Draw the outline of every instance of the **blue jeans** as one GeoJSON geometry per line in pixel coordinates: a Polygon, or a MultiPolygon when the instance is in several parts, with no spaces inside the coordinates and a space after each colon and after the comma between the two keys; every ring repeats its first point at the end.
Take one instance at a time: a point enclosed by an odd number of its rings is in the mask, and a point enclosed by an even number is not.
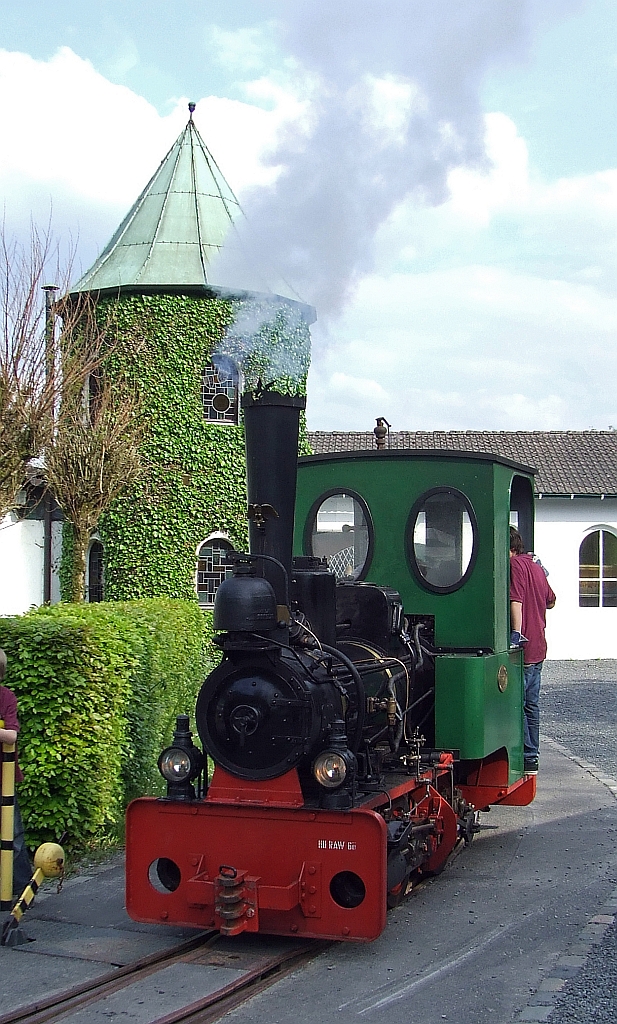
{"type": "Polygon", "coordinates": [[[530,759],[537,758],[539,753],[539,697],[543,662],[524,666],[525,687],[524,702],[524,759],[530,759]]]}

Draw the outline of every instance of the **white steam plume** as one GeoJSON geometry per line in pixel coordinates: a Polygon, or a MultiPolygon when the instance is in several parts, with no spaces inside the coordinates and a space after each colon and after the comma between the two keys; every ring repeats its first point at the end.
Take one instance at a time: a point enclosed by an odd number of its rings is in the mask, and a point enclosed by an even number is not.
{"type": "Polygon", "coordinates": [[[305,310],[297,304],[266,297],[262,299],[246,299],[238,304],[234,312],[234,319],[213,352],[212,361],[220,372],[233,374],[233,366],[241,371],[244,387],[248,390],[253,390],[259,386],[290,387],[293,393],[302,386],[308,372],[310,360],[310,338],[305,310]]]}
{"type": "Polygon", "coordinates": [[[284,168],[275,185],[244,198],[249,228],[239,225],[239,244],[226,245],[214,270],[217,283],[262,290],[272,265],[293,288],[270,283],[271,290],[297,294],[317,307],[320,321],[339,313],[360,277],[372,268],[374,233],[400,202],[411,194],[423,203],[438,204],[447,199],[447,176],[452,167],[485,163],[484,126],[478,92],[485,74],[493,68],[524,59],[534,30],[541,22],[565,17],[580,8],[582,0],[271,0],[279,16],[283,45],[310,86],[309,127],[291,126],[281,137],[271,162],[284,168]]]}

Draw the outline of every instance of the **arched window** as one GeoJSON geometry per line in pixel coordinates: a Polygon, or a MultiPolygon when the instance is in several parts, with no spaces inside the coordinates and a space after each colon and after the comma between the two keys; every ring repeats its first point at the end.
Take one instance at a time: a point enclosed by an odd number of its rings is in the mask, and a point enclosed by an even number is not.
{"type": "Polygon", "coordinates": [[[238,424],[238,401],[239,377],[237,369],[231,360],[219,358],[206,365],[203,372],[201,392],[204,418],[212,422],[238,424]]]}
{"type": "Polygon", "coordinates": [[[215,595],[219,585],[227,576],[232,574],[232,567],[225,565],[223,560],[225,552],[232,550],[232,544],[226,539],[218,535],[212,535],[198,548],[197,559],[196,587],[199,605],[204,608],[213,608],[215,595]]]}
{"type": "Polygon", "coordinates": [[[104,601],[104,565],[103,556],[104,552],[103,545],[100,540],[96,539],[91,543],[88,554],[87,567],[87,583],[86,590],[88,602],[93,603],[104,601]]]}
{"type": "Polygon", "coordinates": [[[587,535],[582,541],[579,551],[579,607],[617,607],[617,537],[609,529],[597,529],[587,535]]]}

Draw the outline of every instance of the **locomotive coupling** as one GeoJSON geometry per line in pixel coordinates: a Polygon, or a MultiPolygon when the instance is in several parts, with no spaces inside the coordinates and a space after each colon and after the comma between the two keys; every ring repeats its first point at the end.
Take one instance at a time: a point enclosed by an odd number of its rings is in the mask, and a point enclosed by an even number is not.
{"type": "Polygon", "coordinates": [[[215,910],[219,923],[221,934],[230,936],[239,934],[244,931],[259,931],[257,892],[257,878],[249,876],[246,871],[240,871],[228,865],[220,865],[219,873],[214,882],[215,902],[215,910]]]}

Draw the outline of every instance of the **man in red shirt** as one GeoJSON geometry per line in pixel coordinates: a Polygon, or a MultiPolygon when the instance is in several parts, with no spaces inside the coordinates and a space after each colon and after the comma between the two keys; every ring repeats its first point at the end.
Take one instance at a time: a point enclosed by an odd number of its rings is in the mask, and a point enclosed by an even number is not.
{"type": "MultiPolygon", "coordinates": [[[[25,844],[24,831],[17,797],[15,795],[14,815],[13,894],[20,895],[29,882],[33,872],[25,844]]],[[[0,718],[4,723],[4,727],[0,729],[0,744],[15,744],[20,728],[17,712],[17,702],[14,693],[2,684],[6,671],[7,660],[4,650],[0,649],[0,718]]],[[[23,776],[16,760],[15,769],[15,779],[16,783],[22,780],[23,776]]],[[[0,765],[0,782],[1,780],[1,763],[0,765]]]]}
{"type": "Polygon", "coordinates": [[[521,536],[516,529],[510,526],[510,578],[511,642],[516,646],[524,644],[525,697],[524,702],[524,769],[527,774],[537,774],[539,763],[539,699],[542,665],[548,651],[545,636],[546,610],[554,607],[557,598],[548,583],[543,567],[529,554],[525,554],[521,536]]]}

